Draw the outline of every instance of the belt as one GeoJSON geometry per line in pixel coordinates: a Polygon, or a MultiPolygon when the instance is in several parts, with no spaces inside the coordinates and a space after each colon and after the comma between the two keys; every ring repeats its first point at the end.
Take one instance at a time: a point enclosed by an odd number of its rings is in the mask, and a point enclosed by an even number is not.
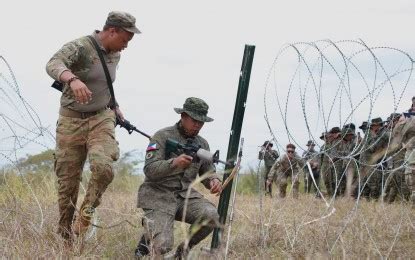
{"type": "Polygon", "coordinates": [[[85,119],[96,115],[108,109],[108,107],[95,111],[91,112],[80,112],[69,109],[64,107],[60,107],[59,113],[60,115],[68,117],[75,118],[85,119]]]}

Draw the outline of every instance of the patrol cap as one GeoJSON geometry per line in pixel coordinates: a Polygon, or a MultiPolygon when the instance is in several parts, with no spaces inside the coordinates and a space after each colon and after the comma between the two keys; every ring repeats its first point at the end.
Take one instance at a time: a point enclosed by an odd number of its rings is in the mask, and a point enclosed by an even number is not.
{"type": "Polygon", "coordinates": [[[269,141],[265,141],[262,146],[265,147],[272,147],[273,145],[273,143],[269,141]]]}
{"type": "Polygon", "coordinates": [[[129,32],[137,34],[141,33],[141,32],[135,25],[136,20],[135,17],[130,14],[126,12],[117,11],[113,11],[108,14],[108,16],[105,25],[117,27],[119,27],[129,32]]]}
{"type": "Polygon", "coordinates": [[[383,125],[383,120],[379,117],[372,119],[370,125],[370,126],[375,125],[383,125]]]}
{"type": "Polygon", "coordinates": [[[315,143],[311,140],[309,140],[306,145],[307,146],[315,145],[315,143]]]}
{"type": "Polygon", "coordinates": [[[183,108],[174,108],[175,112],[179,114],[184,113],[188,114],[189,116],[195,120],[205,122],[210,122],[215,120],[207,116],[209,106],[208,106],[206,102],[201,99],[194,97],[190,97],[186,99],[184,105],[183,103],[183,108]]]}

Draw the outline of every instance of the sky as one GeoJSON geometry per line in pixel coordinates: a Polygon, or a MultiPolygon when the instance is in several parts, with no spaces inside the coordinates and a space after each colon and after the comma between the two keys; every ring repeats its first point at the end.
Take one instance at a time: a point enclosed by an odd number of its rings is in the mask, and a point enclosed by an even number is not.
{"type": "MultiPolygon", "coordinates": [[[[290,139],[277,106],[277,100],[284,101],[298,57],[285,51],[276,66],[274,62],[279,52],[288,44],[302,42],[356,40],[362,39],[368,46],[387,46],[403,50],[411,56],[415,55],[415,39],[410,31],[415,11],[415,1],[320,1],[215,1],[84,1],[74,0],[69,2],[49,1],[16,1],[2,5],[0,20],[2,27],[2,35],[0,39],[0,53],[11,65],[23,96],[34,107],[43,125],[53,133],[58,115],[60,93],[49,87],[53,80],[46,74],[45,65],[50,58],[64,43],[102,28],[108,13],[113,10],[127,11],[136,17],[136,24],[143,34],[136,35],[122,55],[114,87],[117,99],[126,118],[144,132],[151,134],[161,128],[174,124],[179,118],[172,108],[182,106],[186,97],[193,96],[204,99],[210,106],[209,115],[216,120],[211,123],[206,123],[200,134],[209,141],[212,150],[220,149],[222,160],[226,155],[245,43],[256,47],[242,133],[245,139],[244,150],[244,166],[256,167],[259,147],[264,141],[272,138],[264,117],[264,94],[266,87],[269,95],[265,98],[271,127],[280,149],[290,140],[298,143],[300,154],[311,134],[316,138],[324,129],[312,91],[307,91],[308,101],[305,106],[308,119],[313,122],[309,132],[305,127],[300,101],[293,90],[286,114],[289,130],[293,135],[290,139]],[[274,81],[275,73],[285,74],[274,81]],[[277,85],[279,97],[272,91],[277,85]]],[[[116,135],[123,153],[133,149],[145,150],[149,140],[138,134],[128,135],[125,130],[117,128],[116,135]]],[[[391,92],[379,92],[374,112],[384,117],[391,112],[391,92]]],[[[396,110],[401,111],[409,107],[411,98],[415,92],[410,84],[406,91],[400,90],[404,95],[396,110]]],[[[361,55],[359,63],[369,80],[374,82],[369,55],[361,55]]],[[[349,93],[357,103],[365,93],[360,84],[362,80],[357,79],[349,93]]],[[[387,63],[394,71],[405,62],[401,54],[391,53],[387,63]]],[[[366,104],[352,115],[356,121],[367,119],[370,108],[366,104]]],[[[333,88],[326,89],[331,83],[338,84],[329,72],[324,77],[324,93],[331,93],[333,88]]],[[[334,111],[328,128],[342,122],[334,111]]],[[[342,44],[345,49],[355,49],[357,44],[342,44]]],[[[338,57],[327,52],[328,58],[335,61],[338,57]]],[[[295,84],[306,85],[298,76],[295,84]]],[[[405,77],[395,84],[405,83],[405,77]]]]}

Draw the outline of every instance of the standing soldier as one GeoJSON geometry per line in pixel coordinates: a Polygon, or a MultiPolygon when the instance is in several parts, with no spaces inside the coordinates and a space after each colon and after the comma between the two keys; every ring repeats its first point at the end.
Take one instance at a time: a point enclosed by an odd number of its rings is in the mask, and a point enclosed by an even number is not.
{"type": "Polygon", "coordinates": [[[65,44],[48,62],[46,68],[48,74],[54,79],[64,84],[63,91],[60,102],[59,118],[57,124],[56,134],[55,171],[58,180],[59,230],[60,235],[70,243],[72,236],[72,231],[77,235],[83,235],[89,227],[91,218],[96,208],[100,203],[102,195],[113,179],[114,175],[112,164],[119,156],[119,150],[114,131],[117,116],[123,121],[123,116],[117,103],[111,102],[111,96],[101,61],[92,39],[94,39],[97,43],[103,56],[112,81],[115,80],[116,69],[120,58],[120,52],[127,47],[134,34],[140,33],[135,24],[135,18],[130,14],[123,12],[110,12],[102,31],[96,31],[92,34],[92,38],[85,36],[65,44]],[[87,188],[85,197],[72,228],[71,225],[77,201],[81,175],[86,158],[89,158],[91,177],[87,188]]]}
{"type": "MultiPolygon", "coordinates": [[[[391,166],[389,170],[391,171],[385,183],[384,201],[390,203],[394,202],[397,195],[399,194],[402,199],[409,200],[409,190],[407,185],[405,181],[405,168],[401,166],[403,166],[405,162],[405,150],[401,144],[399,149],[396,153],[392,153],[390,158],[391,166]]],[[[388,124],[387,129],[391,134],[397,123],[401,115],[402,114],[396,113],[392,113],[387,120],[388,124]]]]}
{"type": "Polygon", "coordinates": [[[334,127],[329,131],[329,135],[328,139],[330,144],[330,148],[327,152],[328,159],[329,177],[326,184],[326,188],[330,185],[331,195],[336,195],[339,191],[339,187],[342,174],[342,169],[341,150],[341,143],[342,139],[341,135],[341,131],[339,127],[334,127]]]}
{"type": "Polygon", "coordinates": [[[261,146],[261,150],[259,153],[259,157],[258,155],[259,160],[264,160],[264,182],[266,194],[268,193],[272,198],[272,185],[267,185],[267,181],[269,174],[270,171],[276,160],[278,159],[279,155],[277,151],[272,149],[273,145],[274,144],[269,141],[265,141],[263,145],[261,146]]]}
{"type": "Polygon", "coordinates": [[[278,198],[286,198],[286,190],[288,182],[288,178],[291,178],[292,186],[293,197],[298,199],[299,185],[299,175],[301,170],[305,164],[303,160],[296,154],[295,149],[295,145],[289,143],[286,147],[286,154],[276,161],[272,167],[267,181],[267,185],[270,186],[275,179],[278,190],[278,198]]]}
{"type": "Polygon", "coordinates": [[[345,126],[342,130],[342,153],[343,157],[342,159],[343,163],[342,165],[342,169],[344,176],[342,176],[345,181],[341,181],[341,194],[345,194],[346,197],[352,197],[352,185],[354,180],[357,167],[357,163],[354,157],[354,152],[358,141],[356,137],[354,124],[345,125],[345,126]]]}
{"type": "Polygon", "coordinates": [[[412,98],[412,103],[410,109],[407,111],[410,113],[415,113],[415,96],[413,97],[412,98]]]}
{"type": "Polygon", "coordinates": [[[384,161],[382,157],[377,161],[373,161],[374,154],[378,153],[378,152],[383,150],[388,145],[389,141],[389,135],[383,127],[384,121],[379,117],[372,119],[369,127],[370,129],[370,136],[367,141],[364,148],[360,158],[362,164],[363,181],[362,185],[367,182],[368,196],[375,199],[379,198],[382,188],[382,181],[384,178],[384,172],[387,166],[382,162],[384,161]]]}
{"type": "MultiPolygon", "coordinates": [[[[312,170],[313,177],[317,186],[316,188],[316,192],[317,192],[319,185],[320,176],[319,167],[318,152],[314,149],[315,147],[315,143],[311,140],[309,140],[306,145],[307,146],[307,150],[302,154],[302,158],[306,161],[309,162],[312,170]]],[[[306,193],[310,193],[311,191],[311,187],[314,186],[310,174],[308,167],[306,166],[304,169],[304,189],[306,193]]]]}

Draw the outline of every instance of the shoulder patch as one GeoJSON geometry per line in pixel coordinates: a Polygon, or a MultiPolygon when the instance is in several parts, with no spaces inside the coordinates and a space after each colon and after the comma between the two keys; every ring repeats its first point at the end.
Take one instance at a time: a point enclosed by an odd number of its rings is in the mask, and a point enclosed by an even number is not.
{"type": "Polygon", "coordinates": [[[150,143],[147,148],[146,151],[146,152],[155,151],[153,150],[158,150],[157,144],[155,143],[150,143]]]}
{"type": "Polygon", "coordinates": [[[146,157],[146,159],[151,159],[154,155],[155,152],[153,151],[149,151],[151,152],[147,152],[146,157]]]}

